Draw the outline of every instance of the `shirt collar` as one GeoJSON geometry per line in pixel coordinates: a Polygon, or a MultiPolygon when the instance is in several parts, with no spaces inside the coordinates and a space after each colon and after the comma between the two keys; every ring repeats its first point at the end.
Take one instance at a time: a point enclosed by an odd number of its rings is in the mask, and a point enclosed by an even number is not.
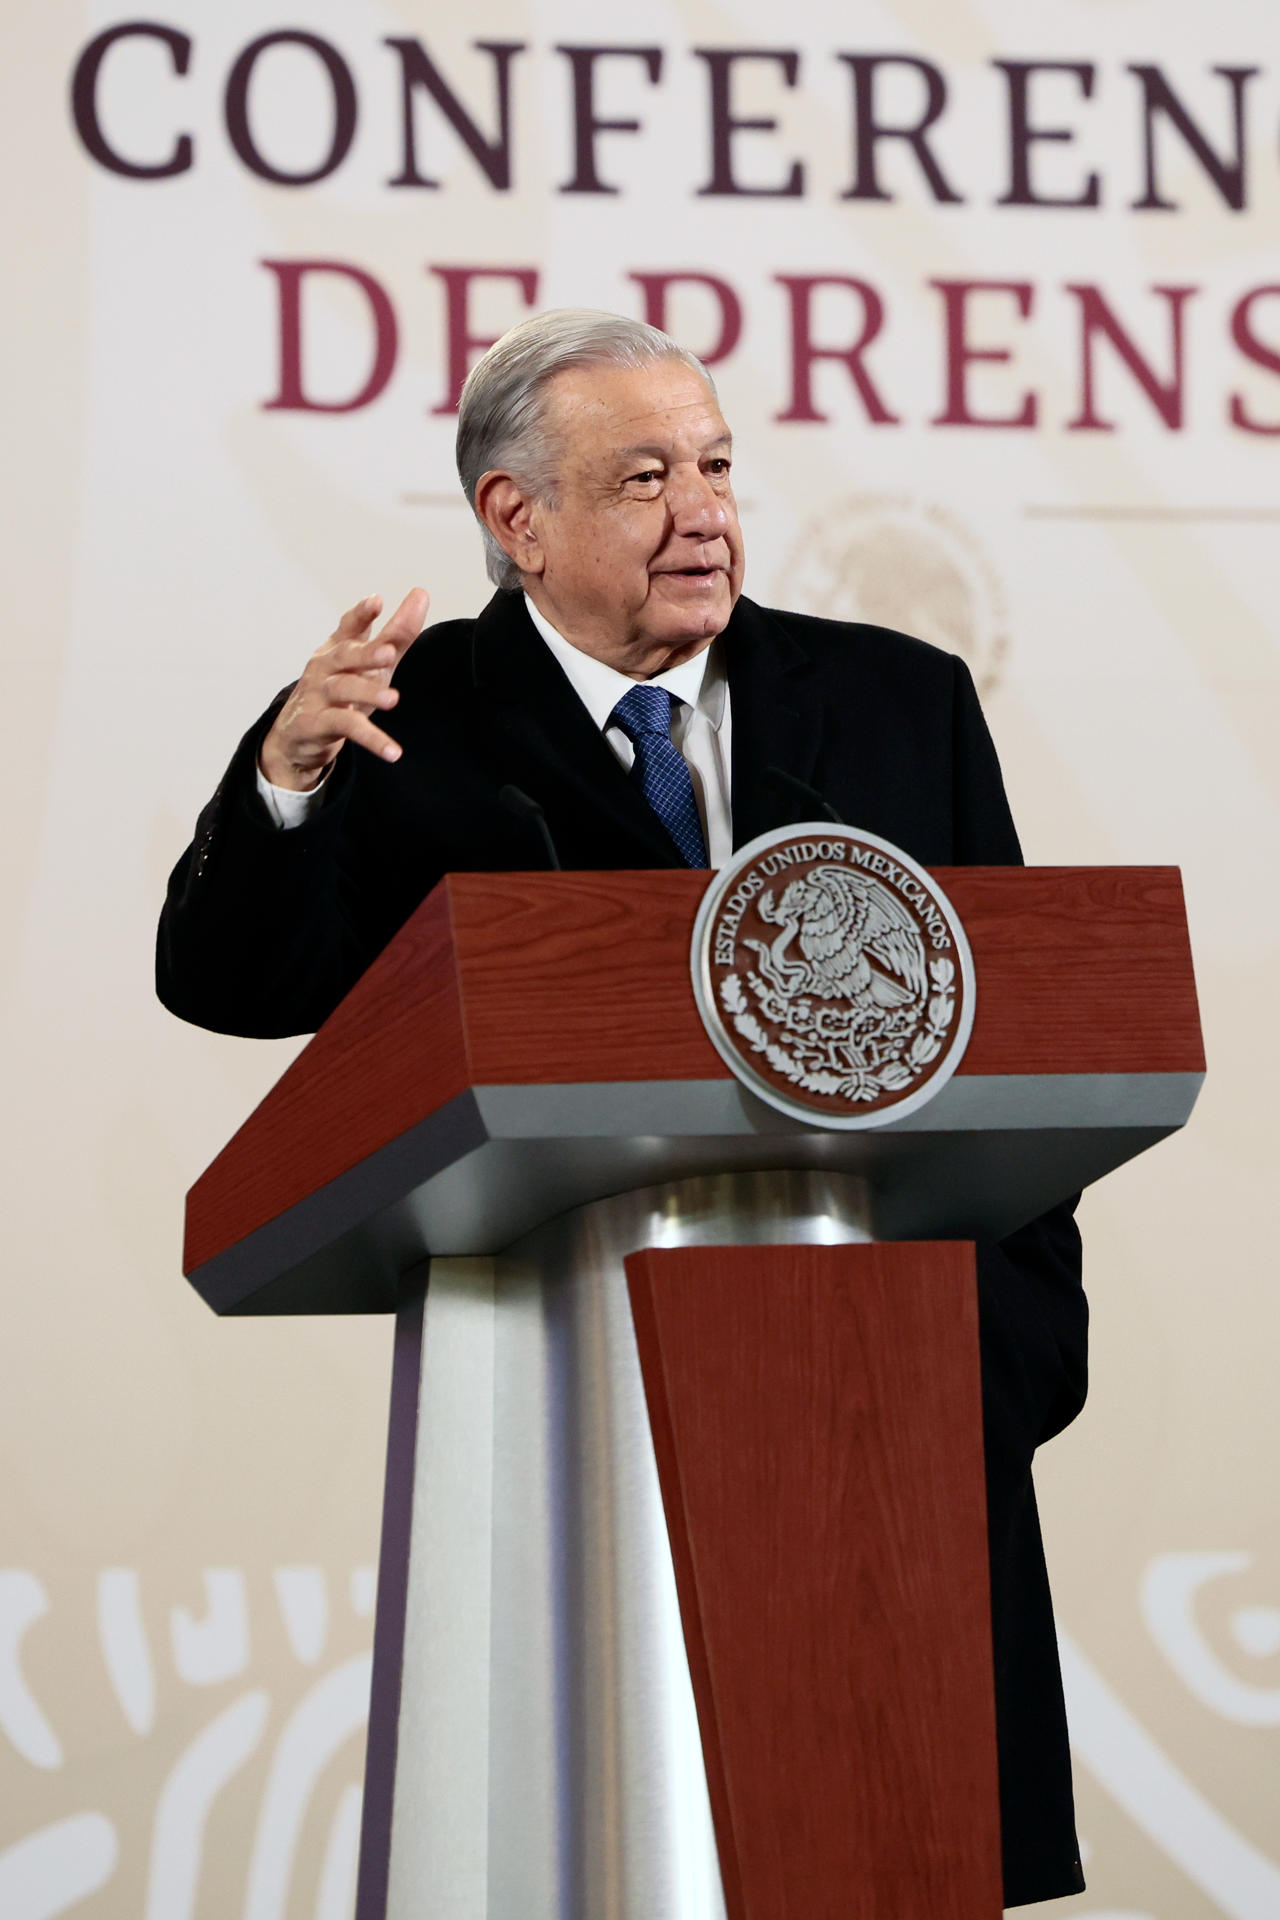
{"type": "MultiPolygon", "coordinates": [[[[526,594],[525,605],[531,620],[597,725],[603,732],[617,703],[637,682],[564,639],[526,594]]],[[[660,674],[647,684],[663,687],[690,707],[699,709],[715,731],[719,729],[723,718],[726,688],[718,640],[696,656],[660,674]]]]}

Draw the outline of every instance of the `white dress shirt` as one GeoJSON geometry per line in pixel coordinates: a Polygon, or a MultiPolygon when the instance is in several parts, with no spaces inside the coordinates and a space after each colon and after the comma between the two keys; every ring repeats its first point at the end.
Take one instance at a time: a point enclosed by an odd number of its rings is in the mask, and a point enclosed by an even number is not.
{"type": "MultiPolygon", "coordinates": [[[[665,688],[675,697],[672,708],[672,740],[688,765],[712,869],[724,865],[732,855],[730,698],[718,639],[694,658],[655,677],[649,684],[665,688]]],[[[621,728],[607,724],[615,706],[637,682],[565,640],[526,596],[526,608],[532,622],[621,764],[628,769],[634,762],[634,745],[621,728]]],[[[324,800],[324,781],[305,793],[273,786],[257,767],[257,789],[275,826],[286,830],[305,822],[324,800]]]]}
{"type": "MultiPolygon", "coordinates": [[[[655,677],[646,683],[663,688],[676,697],[672,707],[671,739],[688,765],[711,868],[726,864],[733,851],[731,808],[731,722],[729,692],[717,641],[692,659],[655,677]]],[[[637,682],[565,640],[526,596],[526,608],[533,623],[621,764],[629,769],[634,761],[634,745],[620,727],[607,724],[617,704],[637,682]]]]}

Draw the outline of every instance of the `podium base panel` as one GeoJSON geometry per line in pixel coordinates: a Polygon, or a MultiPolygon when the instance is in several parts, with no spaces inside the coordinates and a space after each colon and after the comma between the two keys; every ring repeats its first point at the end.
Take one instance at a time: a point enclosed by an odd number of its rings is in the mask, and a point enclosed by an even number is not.
{"type": "MultiPolygon", "coordinates": [[[[735,1877],[726,1907],[695,1700],[673,1560],[623,1261],[638,1249],[868,1243],[868,1192],[858,1178],[805,1171],[705,1176],[595,1202],[539,1229],[495,1258],[434,1260],[426,1293],[401,1310],[397,1328],[357,1920],[684,1920],[785,1920],[792,1906],[746,1907],[735,1877]]],[[[707,1747],[722,1800],[725,1756],[713,1739],[707,1747]]],[[[687,1561],[688,1534],[672,1528],[687,1561]]]]}
{"type": "Polygon", "coordinates": [[[996,1920],[1003,1905],[974,1249],[968,1242],[643,1250],[626,1264],[698,1712],[728,1920],[996,1920]]]}

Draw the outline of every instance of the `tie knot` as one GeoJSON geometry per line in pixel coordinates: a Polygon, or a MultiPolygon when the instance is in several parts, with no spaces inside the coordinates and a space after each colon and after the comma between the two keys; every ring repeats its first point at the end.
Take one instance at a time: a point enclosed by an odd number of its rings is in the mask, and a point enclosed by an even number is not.
{"type": "Polygon", "coordinates": [[[670,724],[673,696],[667,689],[646,683],[638,683],[615,705],[610,720],[619,726],[633,742],[641,734],[660,734],[666,739],[670,739],[670,724]]]}

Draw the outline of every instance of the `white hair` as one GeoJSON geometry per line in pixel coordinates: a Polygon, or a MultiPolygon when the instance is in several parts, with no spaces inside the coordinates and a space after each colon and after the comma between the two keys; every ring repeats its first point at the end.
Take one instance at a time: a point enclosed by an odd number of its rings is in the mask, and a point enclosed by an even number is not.
{"type": "MultiPolygon", "coordinates": [[[[681,362],[699,373],[715,395],[714,382],[701,362],[662,331],[642,322],[598,310],[564,308],[551,310],[516,324],[488,350],[468,375],[460,399],[456,447],[457,468],[467,500],[475,512],[477,484],[485,472],[505,468],[534,499],[554,505],[559,449],[546,421],[546,392],[555,376],[574,367],[605,365],[644,368],[666,360],[681,362]]],[[[519,569],[481,519],[488,577],[502,590],[519,591],[522,582],[519,569]]]]}

